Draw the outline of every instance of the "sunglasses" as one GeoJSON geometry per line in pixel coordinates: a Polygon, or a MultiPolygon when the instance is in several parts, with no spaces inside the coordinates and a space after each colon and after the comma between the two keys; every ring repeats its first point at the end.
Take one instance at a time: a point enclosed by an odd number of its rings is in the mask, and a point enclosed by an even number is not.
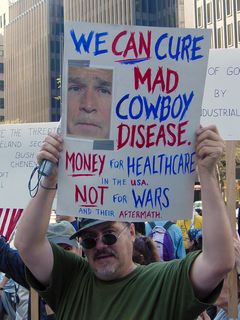
{"type": "Polygon", "coordinates": [[[97,242],[97,240],[101,240],[102,243],[106,245],[111,245],[115,244],[121,235],[124,230],[129,226],[127,224],[120,232],[118,235],[112,232],[107,232],[98,237],[87,237],[83,239],[82,238],[81,244],[84,249],[91,249],[95,247],[97,242]]]}

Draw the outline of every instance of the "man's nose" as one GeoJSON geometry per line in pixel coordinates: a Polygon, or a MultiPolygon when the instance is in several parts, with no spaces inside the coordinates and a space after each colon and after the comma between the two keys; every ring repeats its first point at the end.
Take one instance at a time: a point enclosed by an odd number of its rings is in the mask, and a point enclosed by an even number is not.
{"type": "Polygon", "coordinates": [[[94,90],[90,89],[87,89],[84,94],[80,102],[80,109],[82,109],[87,112],[91,112],[96,111],[96,102],[97,104],[96,96],[94,90]]]}
{"type": "Polygon", "coordinates": [[[96,249],[102,249],[102,248],[107,246],[107,245],[103,243],[102,238],[103,237],[98,237],[96,240],[96,249]]]}

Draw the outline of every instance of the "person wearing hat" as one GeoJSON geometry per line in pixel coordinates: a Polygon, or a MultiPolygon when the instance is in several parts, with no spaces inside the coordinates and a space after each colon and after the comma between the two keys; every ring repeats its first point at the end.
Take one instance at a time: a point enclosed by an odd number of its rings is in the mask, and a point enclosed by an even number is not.
{"type": "MultiPolygon", "coordinates": [[[[28,269],[27,276],[29,282],[49,304],[56,314],[59,320],[80,320],[136,319],[141,320],[154,319],[188,320],[196,318],[211,303],[215,301],[221,289],[224,276],[234,267],[234,253],[231,234],[231,229],[226,210],[218,185],[215,172],[216,163],[223,151],[224,143],[214,125],[204,128],[198,128],[196,135],[196,156],[202,189],[202,199],[204,216],[203,237],[203,251],[188,254],[185,259],[179,259],[163,263],[153,263],[146,266],[135,264],[132,259],[133,243],[135,236],[134,224],[120,221],[105,221],[86,219],[82,220],[80,228],[71,238],[81,236],[81,244],[88,260],[66,252],[54,244],[49,242],[45,235],[49,221],[52,203],[56,192],[55,188],[57,180],[57,165],[53,169],[50,176],[44,178],[37,194],[29,203],[20,220],[15,240],[15,244],[28,269]]],[[[38,154],[39,164],[45,159],[57,164],[62,149],[63,140],[59,135],[51,133],[46,138],[38,154]]]]}
{"type": "Polygon", "coordinates": [[[189,229],[187,233],[188,234],[187,245],[187,252],[198,250],[202,250],[202,233],[201,229],[195,228],[191,228],[193,229],[189,229]]]}
{"type": "MultiPolygon", "coordinates": [[[[28,290],[31,289],[29,285],[26,278],[24,263],[19,255],[18,251],[11,248],[4,237],[0,235],[0,271],[8,274],[15,282],[28,290]]],[[[61,221],[61,222],[48,225],[47,237],[51,242],[56,244],[60,246],[64,249],[75,254],[81,255],[81,249],[79,244],[76,239],[69,239],[71,235],[76,231],[69,221],[61,221]]],[[[50,320],[55,319],[53,312],[46,305],[43,299],[39,299],[39,320],[50,320]]],[[[28,307],[28,319],[30,320],[34,317],[31,317],[31,305],[29,302],[28,307]]]]}

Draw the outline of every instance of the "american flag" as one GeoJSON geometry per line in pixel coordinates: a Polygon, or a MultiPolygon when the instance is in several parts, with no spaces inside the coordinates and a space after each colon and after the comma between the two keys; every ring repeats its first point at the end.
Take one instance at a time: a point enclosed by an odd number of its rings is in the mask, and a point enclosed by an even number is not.
{"type": "Polygon", "coordinates": [[[8,241],[10,237],[15,228],[16,225],[23,211],[23,209],[0,208],[0,235],[1,235],[5,236],[8,241]]]}

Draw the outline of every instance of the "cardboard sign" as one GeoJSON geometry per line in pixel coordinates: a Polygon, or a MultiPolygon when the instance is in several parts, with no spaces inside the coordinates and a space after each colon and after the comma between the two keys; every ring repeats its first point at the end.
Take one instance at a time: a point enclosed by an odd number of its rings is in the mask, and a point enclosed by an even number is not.
{"type": "Polygon", "coordinates": [[[201,106],[210,42],[210,30],[160,28],[80,23],[76,22],[67,22],[65,26],[63,88],[63,112],[62,119],[64,138],[64,146],[59,165],[59,174],[57,212],[77,216],[110,220],[135,221],[183,218],[190,218],[192,214],[193,194],[196,161],[194,147],[196,129],[200,122],[201,106]]]}
{"type": "Polygon", "coordinates": [[[240,116],[240,92],[239,88],[240,84],[240,49],[211,49],[210,52],[203,100],[202,107],[201,124],[204,126],[211,124],[216,124],[220,134],[224,140],[239,140],[240,134],[240,128],[239,124],[240,116]]]}
{"type": "MultiPolygon", "coordinates": [[[[36,165],[36,154],[39,150],[44,139],[49,132],[56,132],[58,123],[53,122],[51,123],[38,123],[18,124],[0,125],[0,157],[1,161],[0,172],[0,190],[1,208],[25,208],[30,199],[28,184],[31,174],[36,165]]],[[[35,183],[36,179],[32,182],[35,183]]]]}

